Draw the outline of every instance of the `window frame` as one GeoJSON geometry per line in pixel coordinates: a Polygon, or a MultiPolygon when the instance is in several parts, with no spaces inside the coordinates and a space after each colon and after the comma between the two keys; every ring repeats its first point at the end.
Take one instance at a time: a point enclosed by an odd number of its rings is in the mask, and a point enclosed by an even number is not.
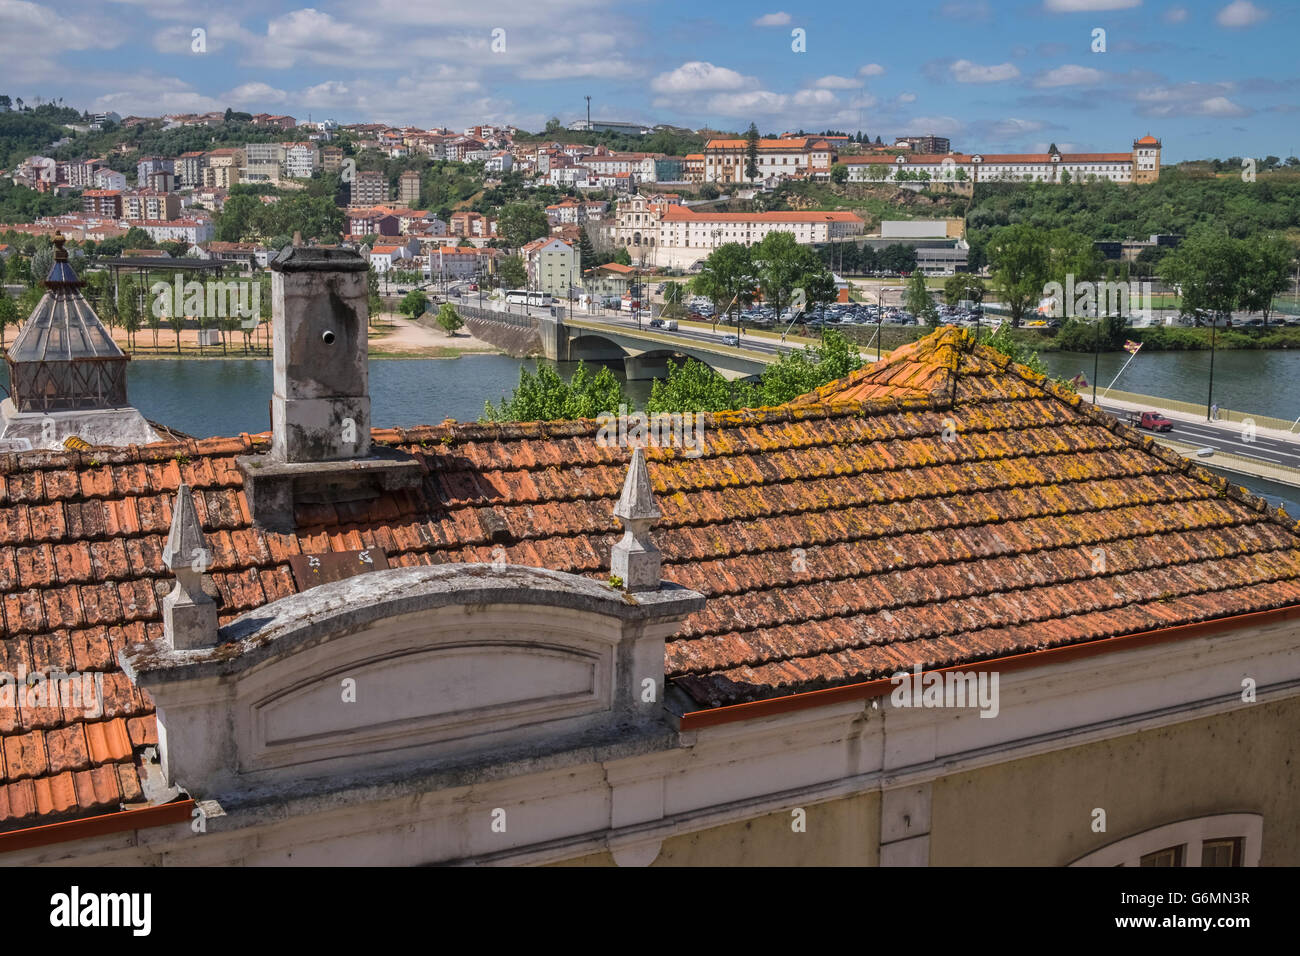
{"type": "Polygon", "coordinates": [[[1231,839],[1241,839],[1241,859],[1239,865],[1245,867],[1258,867],[1262,849],[1263,815],[1255,813],[1222,813],[1187,819],[1155,827],[1120,839],[1078,858],[1068,865],[1072,867],[1087,867],[1139,866],[1141,857],[1177,846],[1183,846],[1183,867],[1201,867],[1203,843],[1231,839]]]}

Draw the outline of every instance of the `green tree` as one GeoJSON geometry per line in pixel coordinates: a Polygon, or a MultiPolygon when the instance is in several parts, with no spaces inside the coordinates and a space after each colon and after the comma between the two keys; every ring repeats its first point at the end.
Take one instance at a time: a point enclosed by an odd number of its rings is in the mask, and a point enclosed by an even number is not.
{"type": "Polygon", "coordinates": [[[423,314],[429,302],[427,295],[418,288],[407,293],[400,303],[399,310],[404,314],[413,319],[423,314]]]}
{"type": "Polygon", "coordinates": [[[498,234],[511,247],[518,248],[531,241],[549,233],[549,224],[544,209],[537,204],[522,202],[514,202],[505,206],[501,211],[498,218],[498,234]]]}
{"type": "Polygon", "coordinates": [[[799,244],[792,233],[780,231],[770,233],[752,248],[751,258],[764,299],[775,311],[778,318],[789,303],[794,289],[800,287],[805,276],[825,272],[825,267],[810,246],[799,244]]]}
{"type": "Polygon", "coordinates": [[[521,367],[519,383],[512,397],[495,406],[490,401],[485,403],[485,419],[489,421],[535,421],[591,419],[605,412],[617,412],[620,405],[627,405],[628,401],[621,385],[607,366],[593,374],[585,363],[580,361],[570,381],[566,384],[551,364],[542,364],[535,374],[521,367]]]}
{"type": "Polygon", "coordinates": [[[141,317],[140,290],[133,278],[126,278],[119,284],[118,299],[118,312],[121,323],[127,334],[128,348],[134,348],[134,337],[141,324],[141,317]]]}
{"type": "Polygon", "coordinates": [[[611,261],[614,263],[629,266],[632,264],[630,253],[626,247],[620,247],[615,253],[611,261]]]}
{"type": "Polygon", "coordinates": [[[450,336],[454,336],[464,323],[454,306],[449,303],[444,303],[440,307],[436,317],[437,324],[450,336]]]}
{"type": "Polygon", "coordinates": [[[1049,245],[1041,231],[1027,224],[1018,224],[995,229],[989,239],[987,249],[988,260],[993,271],[994,288],[1009,310],[1012,326],[1018,327],[1029,310],[1041,298],[1045,284],[1051,279],[1052,264],[1049,245]]]}
{"type": "Polygon", "coordinates": [[[589,269],[594,267],[599,264],[597,260],[595,248],[585,228],[582,228],[580,234],[578,247],[579,257],[579,264],[582,269],[589,269]]]}
{"type": "Polygon", "coordinates": [[[1216,317],[1229,314],[1237,303],[1241,288],[1244,252],[1241,244],[1225,234],[1213,229],[1205,229],[1190,235],[1164,262],[1164,278],[1177,286],[1181,295],[1181,310],[1183,314],[1210,313],[1216,317]]]}
{"type": "Polygon", "coordinates": [[[746,134],[746,158],[745,175],[751,181],[756,180],[759,175],[758,157],[760,137],[756,124],[751,123],[746,134]]]}
{"type": "Polygon", "coordinates": [[[707,365],[692,358],[687,358],[684,364],[679,366],[671,359],[667,360],[667,377],[653,381],[646,409],[649,414],[711,412],[751,406],[757,393],[753,385],[744,381],[729,382],[707,365]]]}
{"type": "Polygon", "coordinates": [[[1267,328],[1272,306],[1273,298],[1287,288],[1296,257],[1296,248],[1280,236],[1267,236],[1245,243],[1242,249],[1242,266],[1238,291],[1238,303],[1243,310],[1262,313],[1264,327],[1267,328]]]}
{"type": "Polygon", "coordinates": [[[691,279],[690,285],[693,293],[707,297],[715,304],[715,322],[719,312],[747,307],[753,302],[757,289],[754,264],[750,247],[734,242],[724,244],[716,248],[703,263],[700,273],[691,279]]]}
{"type": "Polygon", "coordinates": [[[912,273],[906,285],[904,296],[905,307],[916,316],[918,320],[932,327],[938,327],[938,313],[926,283],[925,275],[919,270],[912,273]]]}
{"type": "Polygon", "coordinates": [[[54,262],[54,250],[50,247],[38,248],[32,256],[30,262],[30,278],[29,285],[35,286],[45,281],[48,277],[54,262]]]}
{"type": "Polygon", "coordinates": [[[504,287],[508,289],[521,289],[527,284],[527,270],[521,257],[516,255],[503,257],[497,269],[504,287]]]}
{"type": "Polygon", "coordinates": [[[944,287],[944,303],[951,306],[957,305],[960,301],[967,300],[978,304],[982,301],[986,292],[986,285],[983,278],[969,273],[957,273],[945,280],[944,287]]]}
{"type": "Polygon", "coordinates": [[[0,348],[6,348],[6,331],[9,325],[19,325],[19,310],[14,300],[0,289],[0,348]]]}
{"type": "Polygon", "coordinates": [[[849,173],[848,167],[842,163],[837,163],[832,166],[830,175],[832,183],[843,184],[847,182],[849,173]]]}
{"type": "Polygon", "coordinates": [[[861,367],[862,361],[859,350],[835,330],[827,330],[816,349],[804,348],[781,355],[777,362],[768,366],[761,375],[757,391],[758,402],[764,406],[778,406],[831,382],[845,377],[861,367]]]}

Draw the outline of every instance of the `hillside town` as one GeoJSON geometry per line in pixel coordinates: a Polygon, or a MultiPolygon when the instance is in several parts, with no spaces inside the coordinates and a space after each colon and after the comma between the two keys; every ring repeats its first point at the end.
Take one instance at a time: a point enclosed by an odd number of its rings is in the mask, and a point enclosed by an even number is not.
{"type": "MultiPolygon", "coordinates": [[[[890,867],[878,896],[893,911],[962,884],[953,901],[1000,914],[998,940],[1190,928],[1226,945],[1286,919],[1280,874],[1300,864],[1300,164],[1285,121],[1300,110],[1289,42],[1300,14],[1273,0],[1146,4],[1137,0],[931,0],[860,8],[825,0],[786,10],[660,3],[265,5],[0,0],[0,837],[17,931],[106,940],[247,942],[259,919],[228,903],[230,867],[256,896],[292,907],[296,945],[349,945],[349,927],[413,906],[503,934],[555,918],[553,897],[467,882],[464,867],[551,868],[576,884],[590,869],[667,868],[743,881],[747,870],[890,867]],[[1039,891],[1031,907],[1008,908],[1023,867],[1039,891]]],[[[622,884],[605,879],[587,897],[604,904],[622,884]]],[[[801,915],[801,881],[780,913],[801,915]]]]}
{"type": "MultiPolygon", "coordinates": [[[[79,209],[0,225],[0,232],[50,236],[57,230],[74,242],[114,240],[137,230],[155,244],[182,243],[187,257],[266,262],[272,247],[250,230],[218,238],[218,222],[233,187],[269,187],[260,199],[271,203],[325,177],[338,177],[342,229],[332,240],[362,252],[380,274],[395,268],[431,277],[471,278],[495,273],[500,206],[487,212],[421,209],[423,171],[436,164],[457,164],[489,191],[509,176],[522,197],[545,190],[559,201],[533,204],[543,209],[550,239],[568,251],[572,284],[555,269],[538,289],[566,299],[575,291],[585,271],[606,263],[582,260],[579,237],[586,233],[595,251],[625,250],[637,265],[689,271],[722,242],[756,243],[772,231],[788,231],[802,244],[821,244],[868,234],[868,223],[855,212],[840,210],[733,212],[716,202],[723,189],[740,200],[770,193],[785,183],[821,182],[946,184],[953,187],[991,181],[1148,183],[1159,179],[1161,143],[1151,134],[1135,139],[1129,153],[1093,154],[968,154],[952,152],[948,139],[931,135],[897,135],[889,145],[843,134],[722,137],[699,131],[600,121],[571,124],[578,132],[671,133],[699,141],[701,150],[677,155],[540,139],[510,126],[475,125],[464,129],[397,127],[371,123],[298,122],[293,116],[256,114],[247,117],[248,127],[294,138],[161,156],[138,156],[125,140],[109,156],[66,159],[28,155],[3,174],[15,185],[43,194],[80,197],[79,209]],[[398,175],[364,166],[399,159],[407,166],[398,175]]],[[[71,133],[223,127],[229,119],[219,112],[151,117],[86,114],[84,123],[67,124],[71,133]]],[[[531,239],[517,245],[529,275],[539,274],[531,239]]],[[[964,262],[948,262],[947,275],[964,262]]]]}

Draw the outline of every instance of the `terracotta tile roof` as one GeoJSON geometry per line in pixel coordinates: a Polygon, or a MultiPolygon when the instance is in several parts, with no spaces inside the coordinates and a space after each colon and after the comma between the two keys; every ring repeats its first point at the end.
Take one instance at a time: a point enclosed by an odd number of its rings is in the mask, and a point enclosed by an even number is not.
{"type": "MultiPolygon", "coordinates": [[[[865,681],[912,666],[948,666],[1300,603],[1300,526],[1257,500],[954,330],[945,329],[817,395],[824,402],[706,416],[706,454],[688,459],[677,449],[649,448],[649,469],[663,517],[655,531],[667,579],[706,593],[710,600],[667,644],[665,674],[700,708],[865,681]],[[1103,573],[1092,570],[1097,548],[1107,556],[1103,573]]],[[[409,450],[428,468],[422,487],[372,501],[301,505],[295,535],[253,529],[235,456],[268,449],[266,434],[80,452],[0,454],[0,672],[77,670],[103,674],[104,714],[93,717],[55,702],[0,709],[0,830],[107,812],[142,799],[139,755],[157,740],[152,705],[119,671],[116,651],[160,636],[160,601],[174,583],[161,559],[177,486],[188,482],[214,558],[210,581],[222,622],[296,591],[288,560],[292,554],[383,548],[390,566],[492,561],[503,547],[506,561],[604,578],[617,528],[611,513],[627,470],[628,451],[597,442],[597,422],[511,423],[375,429],[375,443],[409,450]]]]}
{"type": "Polygon", "coordinates": [[[670,204],[663,208],[662,219],[667,222],[685,221],[710,222],[714,221],[758,224],[771,222],[814,223],[825,222],[865,222],[853,212],[812,210],[806,211],[777,211],[757,213],[730,213],[702,212],[679,205],[670,204]]]}

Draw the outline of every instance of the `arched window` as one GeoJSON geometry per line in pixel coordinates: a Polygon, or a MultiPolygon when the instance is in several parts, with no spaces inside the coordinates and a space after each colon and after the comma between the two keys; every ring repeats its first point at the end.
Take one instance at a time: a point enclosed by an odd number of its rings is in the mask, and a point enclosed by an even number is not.
{"type": "Polygon", "coordinates": [[[1161,826],[1124,838],[1092,852],[1073,862],[1069,866],[1168,866],[1181,867],[1258,866],[1261,852],[1263,820],[1262,815],[1247,813],[1228,813],[1195,818],[1161,826]]]}

